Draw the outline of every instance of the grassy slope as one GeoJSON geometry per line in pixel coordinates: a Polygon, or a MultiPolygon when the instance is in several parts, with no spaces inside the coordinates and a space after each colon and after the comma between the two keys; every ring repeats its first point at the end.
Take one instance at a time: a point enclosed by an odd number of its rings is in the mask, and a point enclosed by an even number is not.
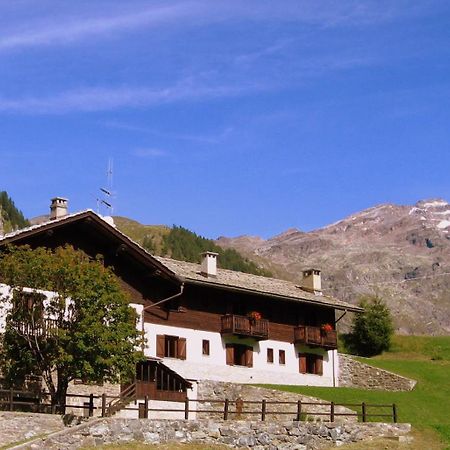
{"type": "Polygon", "coordinates": [[[159,252],[161,251],[163,243],[164,236],[168,235],[170,231],[170,228],[164,225],[144,225],[134,220],[119,216],[115,216],[114,220],[119,230],[138,243],[142,244],[144,238],[148,236],[153,238],[159,252]]]}
{"type": "Polygon", "coordinates": [[[278,386],[279,389],[302,393],[341,403],[363,402],[372,403],[397,403],[399,413],[399,421],[411,423],[417,430],[428,432],[432,430],[438,433],[445,444],[450,449],[450,337],[431,337],[403,336],[395,338],[392,351],[377,357],[368,359],[362,359],[362,361],[400,374],[417,380],[418,384],[414,390],[410,392],[369,391],[360,389],[346,388],[325,388],[296,386],[284,387],[278,386]]]}

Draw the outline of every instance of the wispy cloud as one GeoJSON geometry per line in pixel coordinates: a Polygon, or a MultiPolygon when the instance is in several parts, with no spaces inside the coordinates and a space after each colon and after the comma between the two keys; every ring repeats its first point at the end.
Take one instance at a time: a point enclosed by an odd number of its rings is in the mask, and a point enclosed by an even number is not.
{"type": "Polygon", "coordinates": [[[269,87],[261,84],[223,85],[208,86],[204,85],[196,85],[189,81],[163,88],[152,88],[144,87],[90,88],[68,91],[45,97],[28,97],[11,99],[0,97],[0,112],[28,114],[61,114],[73,112],[90,112],[110,110],[131,107],[146,107],[182,101],[201,101],[219,98],[239,96],[269,89],[269,87]]]}
{"type": "Polygon", "coordinates": [[[97,35],[110,35],[116,32],[145,27],[161,25],[174,21],[179,21],[196,15],[197,10],[195,4],[187,2],[183,4],[176,4],[171,6],[147,8],[132,12],[109,16],[91,17],[80,16],[75,19],[70,18],[56,22],[43,22],[32,24],[22,24],[22,30],[15,33],[0,35],[0,50],[15,49],[23,47],[33,47],[47,45],[58,45],[70,43],[90,38],[97,35]]]}
{"type": "Polygon", "coordinates": [[[123,130],[133,131],[141,133],[150,134],[159,137],[177,140],[193,142],[205,144],[216,144],[227,138],[234,130],[234,128],[230,126],[214,134],[186,134],[170,132],[164,132],[146,127],[117,121],[107,121],[102,123],[103,125],[111,128],[115,128],[123,130]]]}
{"type": "Polygon", "coordinates": [[[158,148],[139,148],[132,151],[133,155],[142,158],[155,158],[167,156],[168,154],[167,152],[158,148]]]}
{"type": "Polygon", "coordinates": [[[192,0],[190,1],[174,1],[154,4],[149,8],[148,3],[130,2],[120,4],[120,10],[112,11],[113,7],[105,8],[109,14],[101,13],[88,9],[85,4],[76,9],[76,13],[72,10],[66,11],[58,4],[58,16],[56,20],[48,19],[49,13],[43,18],[39,16],[30,20],[28,12],[23,16],[27,18],[21,21],[19,13],[12,26],[12,31],[8,31],[6,25],[1,28],[5,31],[0,32],[0,50],[11,50],[32,47],[67,44],[99,36],[111,36],[117,33],[147,27],[174,25],[174,30],[194,24],[207,24],[219,21],[245,19],[256,20],[295,21],[327,27],[346,25],[364,25],[391,20],[406,14],[417,14],[418,9],[423,12],[424,7],[420,8],[406,0],[394,2],[385,0],[368,1],[363,4],[356,0],[344,0],[337,2],[330,0],[317,0],[306,2],[287,0],[280,4],[260,1],[232,2],[221,0],[192,0]]]}

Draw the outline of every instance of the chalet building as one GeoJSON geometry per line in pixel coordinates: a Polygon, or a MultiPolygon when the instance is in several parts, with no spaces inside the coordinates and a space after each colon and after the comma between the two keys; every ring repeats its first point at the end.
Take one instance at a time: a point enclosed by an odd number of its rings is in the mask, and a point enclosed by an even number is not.
{"type": "Polygon", "coordinates": [[[117,229],[109,218],[104,218],[90,210],[68,215],[66,199],[53,199],[50,220],[0,237],[0,246],[10,244],[54,248],[68,243],[92,256],[103,254],[105,264],[113,267],[140,318],[138,325],[146,337],[145,354],[149,360],[136,368],[136,381],[141,394],[168,400],[178,400],[201,379],[247,383],[267,383],[327,386],[338,386],[338,365],[336,323],[346,311],[358,312],[362,309],[322,294],[320,270],[314,269],[304,271],[301,285],[282,280],[253,275],[219,268],[217,263],[220,255],[210,252],[203,253],[201,265],[153,256],[117,229]]]}

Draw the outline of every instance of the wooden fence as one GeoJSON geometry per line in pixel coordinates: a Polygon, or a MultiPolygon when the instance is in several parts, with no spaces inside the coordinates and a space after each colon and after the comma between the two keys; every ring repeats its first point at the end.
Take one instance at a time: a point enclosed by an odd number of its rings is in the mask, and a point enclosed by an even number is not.
{"type": "MultiPolygon", "coordinates": [[[[288,419],[299,421],[307,420],[308,416],[322,416],[333,423],[337,417],[356,417],[358,421],[367,422],[376,419],[388,420],[397,423],[398,415],[396,404],[343,403],[327,402],[279,401],[264,400],[260,401],[232,400],[218,400],[212,399],[196,400],[186,398],[181,408],[153,408],[149,406],[151,401],[146,395],[142,400],[131,399],[129,404],[124,406],[121,410],[130,411],[137,411],[140,418],[148,418],[150,412],[163,412],[180,413],[187,421],[194,413],[201,414],[215,414],[224,420],[245,418],[264,421],[272,416],[284,415],[288,419]],[[338,406],[352,409],[352,412],[339,412],[338,406]],[[283,406],[282,411],[275,410],[273,406],[283,406]],[[206,409],[199,409],[200,405],[206,405],[206,409]]],[[[0,390],[0,409],[12,411],[27,409],[34,412],[57,413],[56,407],[48,401],[50,397],[48,393],[36,393],[9,389],[11,390],[0,390]]],[[[83,415],[90,417],[94,415],[94,411],[99,410],[102,417],[110,416],[109,406],[116,400],[121,400],[121,396],[93,395],[67,394],[65,407],[83,410],[83,415]],[[82,405],[71,404],[67,399],[76,398],[84,400],[82,405]],[[95,406],[96,402],[100,406],[95,406]]]]}

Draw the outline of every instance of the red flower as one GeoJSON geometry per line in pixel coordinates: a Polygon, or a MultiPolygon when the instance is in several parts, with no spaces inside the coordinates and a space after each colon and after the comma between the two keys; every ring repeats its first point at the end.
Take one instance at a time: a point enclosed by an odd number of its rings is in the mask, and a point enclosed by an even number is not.
{"type": "Polygon", "coordinates": [[[256,311],[252,311],[247,315],[249,319],[254,320],[261,320],[262,318],[262,314],[256,311]]]}
{"type": "Polygon", "coordinates": [[[333,331],[333,328],[331,324],[327,323],[321,326],[321,330],[325,332],[333,331]]]}

